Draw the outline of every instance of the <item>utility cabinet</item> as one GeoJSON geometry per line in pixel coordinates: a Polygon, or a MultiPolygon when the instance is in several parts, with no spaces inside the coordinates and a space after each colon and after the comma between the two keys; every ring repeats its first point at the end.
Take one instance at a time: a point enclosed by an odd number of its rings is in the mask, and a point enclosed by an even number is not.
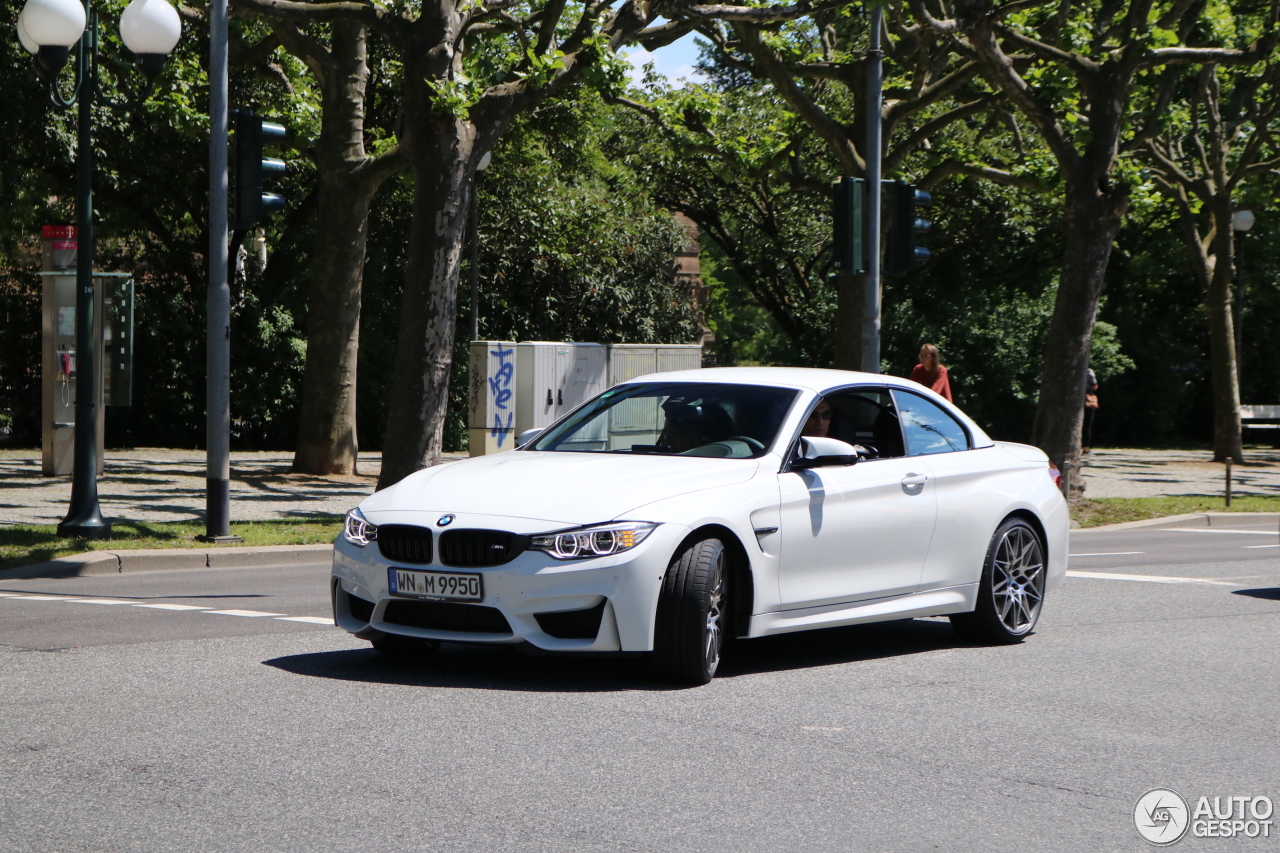
{"type": "Polygon", "coordinates": [[[651,373],[696,369],[702,368],[702,348],[700,344],[609,344],[609,387],[651,373]]]}
{"type": "Polygon", "coordinates": [[[508,341],[472,341],[470,345],[468,411],[469,452],[472,457],[513,449],[515,441],[515,421],[517,408],[516,387],[516,343],[508,341]]]}
{"type": "Polygon", "coordinates": [[[516,432],[547,426],[581,403],[603,392],[606,388],[608,348],[603,344],[583,343],[523,342],[517,344],[516,396],[520,401],[516,416],[516,432]]]}
{"type": "MultiPolygon", "coordinates": [[[[700,345],[637,344],[605,345],[591,343],[474,341],[470,342],[468,402],[469,451],[473,457],[514,449],[516,437],[525,430],[547,427],[563,415],[612,386],[646,374],[701,368],[702,350],[700,345]]],[[[654,443],[660,430],[660,416],[656,399],[647,401],[626,401],[615,407],[608,423],[602,421],[588,434],[575,435],[566,445],[601,450],[612,443],[627,447],[635,443],[654,443]]]]}
{"type": "MultiPolygon", "coordinates": [[[[609,346],[609,387],[649,374],[701,368],[702,350],[700,345],[617,344],[609,346]]],[[[609,438],[609,449],[624,449],[636,444],[655,444],[661,431],[662,418],[657,398],[623,400],[610,409],[609,438]]]]}

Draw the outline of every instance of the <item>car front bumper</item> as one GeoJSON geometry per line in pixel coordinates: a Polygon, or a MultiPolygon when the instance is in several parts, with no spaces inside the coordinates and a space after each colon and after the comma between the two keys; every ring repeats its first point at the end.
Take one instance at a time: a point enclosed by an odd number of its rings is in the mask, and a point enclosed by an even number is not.
{"type": "Polygon", "coordinates": [[[525,551],[505,565],[487,568],[461,568],[442,565],[437,558],[430,564],[393,563],[384,558],[374,542],[361,548],[339,536],[335,543],[331,588],[336,625],[362,638],[373,639],[392,634],[444,641],[497,644],[525,642],[548,651],[650,651],[653,647],[654,622],[662,577],[675,551],[690,530],[678,524],[660,524],[639,546],[619,554],[594,559],[561,561],[539,551],[525,551]],[[406,570],[477,574],[483,577],[483,601],[466,603],[444,602],[449,606],[441,609],[435,601],[390,595],[387,570],[392,567],[406,570]],[[544,618],[548,614],[586,611],[601,610],[595,637],[566,637],[544,618]],[[418,615],[448,613],[453,623],[472,623],[453,631],[410,623],[440,623],[439,618],[418,619],[418,615]],[[461,609],[478,607],[495,609],[505,619],[508,630],[501,630],[501,621],[492,613],[461,609]]]}

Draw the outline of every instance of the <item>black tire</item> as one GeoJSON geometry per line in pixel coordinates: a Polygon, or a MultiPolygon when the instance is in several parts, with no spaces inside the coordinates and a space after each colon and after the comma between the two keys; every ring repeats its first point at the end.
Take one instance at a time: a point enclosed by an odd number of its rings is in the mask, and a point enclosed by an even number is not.
{"type": "Polygon", "coordinates": [[[685,684],[699,685],[708,683],[714,676],[719,664],[725,634],[728,569],[726,551],[720,539],[708,538],[689,544],[672,560],[664,577],[657,608],[652,662],[656,674],[665,679],[685,684]]]}
{"type": "Polygon", "coordinates": [[[372,646],[383,656],[392,659],[404,661],[412,661],[426,658],[432,655],[439,647],[439,641],[393,634],[385,634],[382,638],[371,641],[372,646]]]}
{"type": "Polygon", "coordinates": [[[1018,644],[1033,631],[1043,607],[1046,570],[1043,544],[1035,530],[1020,518],[1005,519],[994,534],[985,559],[975,610],[969,613],[953,614],[948,617],[956,631],[968,641],[994,644],[1018,644]]]}

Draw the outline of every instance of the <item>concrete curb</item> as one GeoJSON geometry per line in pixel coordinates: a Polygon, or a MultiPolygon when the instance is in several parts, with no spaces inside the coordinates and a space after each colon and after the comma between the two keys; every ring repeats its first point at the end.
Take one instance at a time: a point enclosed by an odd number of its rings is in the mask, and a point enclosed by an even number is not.
{"type": "Polygon", "coordinates": [[[230,547],[210,549],[171,549],[96,551],[73,555],[27,566],[0,571],[0,579],[63,578],[164,570],[248,568],[259,568],[278,565],[292,565],[327,561],[333,545],[325,543],[299,546],[230,547]]]}
{"type": "Polygon", "coordinates": [[[1207,527],[1215,526],[1215,520],[1224,520],[1234,518],[1263,518],[1270,517],[1275,518],[1280,526],[1280,513],[1254,512],[1214,512],[1212,513],[1190,513],[1087,528],[1073,528],[1073,532],[1088,533],[1086,532],[1121,530],[1156,526],[1164,524],[1202,520],[1207,527]]]}

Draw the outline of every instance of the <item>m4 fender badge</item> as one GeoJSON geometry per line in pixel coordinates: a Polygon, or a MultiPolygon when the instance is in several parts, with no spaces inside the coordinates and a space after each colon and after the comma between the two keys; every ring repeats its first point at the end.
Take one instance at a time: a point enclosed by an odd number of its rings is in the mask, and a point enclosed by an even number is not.
{"type": "Polygon", "coordinates": [[[443,527],[449,525],[454,521],[456,516],[452,514],[446,514],[439,518],[436,525],[443,527]]]}

